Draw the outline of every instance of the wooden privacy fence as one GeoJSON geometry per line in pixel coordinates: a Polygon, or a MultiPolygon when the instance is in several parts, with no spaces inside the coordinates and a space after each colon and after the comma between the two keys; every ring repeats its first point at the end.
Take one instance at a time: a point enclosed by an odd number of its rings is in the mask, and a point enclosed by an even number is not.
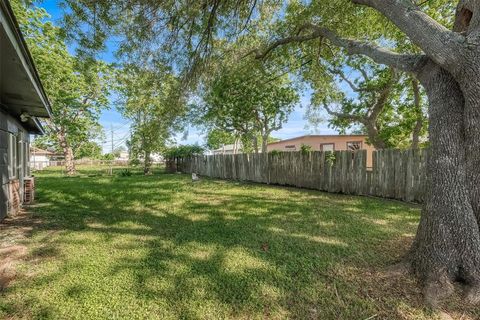
{"type": "Polygon", "coordinates": [[[386,150],[374,151],[372,156],[373,168],[367,168],[367,154],[365,150],[358,151],[310,152],[286,152],[262,154],[248,154],[197,156],[186,158],[170,159],[167,163],[167,169],[172,172],[179,171],[190,173],[194,172],[200,175],[216,178],[292,186],[319,190],[328,192],[358,195],[369,195],[395,199],[412,202],[422,202],[425,188],[425,180],[426,150],[386,150]]]}

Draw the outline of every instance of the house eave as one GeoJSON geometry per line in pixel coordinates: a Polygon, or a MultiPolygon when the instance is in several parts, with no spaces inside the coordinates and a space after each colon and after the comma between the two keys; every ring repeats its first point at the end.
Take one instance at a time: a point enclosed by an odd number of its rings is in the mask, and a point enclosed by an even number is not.
{"type": "MultiPolygon", "coordinates": [[[[37,102],[27,101],[10,102],[5,100],[4,103],[8,108],[6,111],[16,117],[20,114],[26,111],[33,117],[41,117],[48,118],[52,116],[51,106],[39,76],[33,60],[14,14],[12,8],[7,0],[0,0],[0,20],[1,26],[12,47],[16,54],[12,59],[18,58],[22,71],[31,84],[35,93],[37,102]]],[[[7,53],[2,53],[8,56],[1,59],[11,58],[7,53]]]]}

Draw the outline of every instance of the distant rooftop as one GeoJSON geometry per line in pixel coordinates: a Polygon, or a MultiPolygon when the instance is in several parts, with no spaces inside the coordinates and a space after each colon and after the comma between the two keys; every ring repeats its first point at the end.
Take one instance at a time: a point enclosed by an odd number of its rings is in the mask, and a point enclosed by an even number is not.
{"type": "Polygon", "coordinates": [[[359,134],[347,134],[343,135],[339,134],[335,135],[330,134],[328,135],[304,135],[287,139],[281,140],[274,142],[269,143],[269,145],[270,145],[287,141],[291,141],[300,139],[304,138],[313,137],[355,137],[368,137],[367,135],[359,134]]]}
{"type": "MultiPolygon", "coordinates": [[[[224,146],[214,150],[211,151],[229,151],[234,150],[234,146],[236,146],[233,144],[224,144],[226,145],[222,145],[224,146]]],[[[240,142],[238,145],[237,143],[237,149],[242,149],[242,146],[240,142]]]]}

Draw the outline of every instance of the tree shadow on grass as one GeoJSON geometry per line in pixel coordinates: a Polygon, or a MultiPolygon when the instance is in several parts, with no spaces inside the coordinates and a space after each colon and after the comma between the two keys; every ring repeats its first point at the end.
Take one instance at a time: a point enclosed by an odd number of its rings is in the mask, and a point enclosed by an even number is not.
{"type": "Polygon", "coordinates": [[[43,205],[35,210],[46,223],[34,231],[32,244],[49,234],[41,250],[58,258],[49,267],[39,266],[39,274],[28,281],[18,282],[11,295],[27,293],[17,308],[25,308],[34,313],[38,304],[51,308],[50,315],[60,317],[66,314],[107,318],[114,315],[121,317],[192,318],[289,318],[348,319],[366,318],[376,315],[382,318],[403,318],[404,312],[422,316],[426,314],[418,301],[418,292],[411,288],[406,295],[390,292],[376,282],[364,279],[366,274],[376,272],[400,259],[405,252],[393,252],[387,248],[389,241],[400,241],[414,232],[418,217],[418,208],[393,202],[374,199],[326,194],[321,192],[210,180],[192,183],[187,176],[163,175],[159,176],[119,178],[63,178],[47,176],[39,179],[38,195],[43,205]],[[51,288],[51,295],[45,295],[46,288],[51,288]],[[31,307],[25,304],[29,298],[31,307]]]}

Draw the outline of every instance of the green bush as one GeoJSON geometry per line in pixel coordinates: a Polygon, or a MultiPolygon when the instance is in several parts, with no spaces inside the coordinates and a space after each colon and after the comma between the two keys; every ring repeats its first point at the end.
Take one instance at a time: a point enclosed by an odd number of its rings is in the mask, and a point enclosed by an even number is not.
{"type": "Polygon", "coordinates": [[[304,154],[308,153],[312,151],[312,146],[303,144],[301,146],[300,152],[301,150],[302,154],[304,154]]]}
{"type": "Polygon", "coordinates": [[[204,150],[203,148],[197,145],[184,145],[180,146],[172,147],[168,149],[163,153],[164,157],[168,159],[179,158],[183,158],[190,157],[195,155],[199,155],[203,154],[204,150]]]}
{"type": "Polygon", "coordinates": [[[128,177],[132,175],[132,173],[130,169],[124,169],[119,172],[119,176],[124,177],[128,177]]]}
{"type": "Polygon", "coordinates": [[[134,158],[130,160],[129,163],[130,165],[136,167],[134,166],[138,166],[141,165],[141,161],[137,158],[134,158]]]}
{"type": "Polygon", "coordinates": [[[279,155],[281,152],[282,151],[276,150],[271,150],[269,153],[273,155],[279,155]]]}
{"type": "Polygon", "coordinates": [[[330,166],[333,166],[334,165],[336,160],[335,153],[331,151],[328,152],[327,151],[325,155],[326,161],[330,166]]]}

